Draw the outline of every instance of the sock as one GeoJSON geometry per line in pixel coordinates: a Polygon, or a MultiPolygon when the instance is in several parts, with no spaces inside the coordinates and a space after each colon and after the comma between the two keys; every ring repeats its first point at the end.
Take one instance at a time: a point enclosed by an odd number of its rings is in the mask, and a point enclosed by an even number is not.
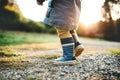
{"type": "Polygon", "coordinates": [[[68,59],[71,58],[69,59],[73,58],[73,49],[74,41],[72,37],[68,37],[70,38],[65,38],[61,39],[61,42],[63,50],[63,57],[67,57],[68,59]]]}

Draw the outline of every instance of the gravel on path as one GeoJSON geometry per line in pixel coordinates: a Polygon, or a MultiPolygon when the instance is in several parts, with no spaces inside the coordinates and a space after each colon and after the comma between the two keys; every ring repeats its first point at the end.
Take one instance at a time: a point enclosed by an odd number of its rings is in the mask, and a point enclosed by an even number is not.
{"type": "Polygon", "coordinates": [[[21,68],[10,68],[5,70],[1,70],[0,73],[0,80],[120,80],[120,55],[116,55],[106,54],[110,49],[120,49],[120,43],[118,42],[100,41],[95,41],[91,40],[81,39],[81,40],[85,47],[85,51],[83,53],[79,58],[79,61],[73,66],[65,65],[67,66],[56,66],[49,63],[49,62],[54,59],[42,59],[38,57],[31,57],[35,55],[40,55],[45,53],[46,54],[52,54],[50,55],[57,54],[61,54],[62,52],[60,48],[59,48],[60,46],[59,45],[56,49],[48,50],[22,50],[19,52],[23,54],[26,53],[26,55],[32,54],[31,55],[30,57],[21,60],[22,62],[26,61],[33,65],[23,66],[22,70],[21,68]]]}
{"type": "Polygon", "coordinates": [[[30,63],[34,64],[34,66],[24,67],[24,69],[12,68],[13,69],[4,70],[0,72],[0,80],[120,80],[120,55],[116,55],[102,54],[97,54],[95,55],[85,55],[80,57],[78,62],[73,66],[65,65],[67,66],[54,66],[48,62],[52,60],[45,59],[31,58],[25,59],[25,61],[29,61],[30,63]]]}

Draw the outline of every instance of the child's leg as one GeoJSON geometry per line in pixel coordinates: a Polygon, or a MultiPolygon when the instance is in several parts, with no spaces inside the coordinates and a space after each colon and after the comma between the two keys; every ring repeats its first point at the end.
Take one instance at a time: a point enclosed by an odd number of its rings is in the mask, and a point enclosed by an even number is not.
{"type": "Polygon", "coordinates": [[[65,30],[57,28],[58,29],[56,29],[61,42],[62,47],[63,51],[63,56],[62,57],[55,60],[57,62],[70,62],[74,60],[74,56],[72,55],[74,55],[73,51],[74,45],[74,41],[71,35],[69,30],[65,30]]]}
{"type": "Polygon", "coordinates": [[[69,32],[71,33],[75,43],[75,57],[79,56],[83,51],[84,49],[83,45],[80,43],[76,30],[73,30],[69,32]]]}
{"type": "Polygon", "coordinates": [[[56,28],[57,32],[58,35],[60,39],[65,38],[72,37],[70,31],[69,30],[65,30],[58,28],[56,28]]]}
{"type": "Polygon", "coordinates": [[[72,36],[74,39],[75,43],[79,42],[79,44],[81,44],[78,38],[78,36],[76,32],[76,30],[71,30],[70,32],[72,36]]]}

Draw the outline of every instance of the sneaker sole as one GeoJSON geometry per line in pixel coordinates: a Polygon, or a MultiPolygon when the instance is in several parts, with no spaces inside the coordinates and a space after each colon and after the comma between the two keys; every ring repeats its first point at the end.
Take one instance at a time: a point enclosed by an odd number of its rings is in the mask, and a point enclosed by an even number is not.
{"type": "Polygon", "coordinates": [[[80,45],[76,47],[75,50],[75,57],[78,57],[84,50],[84,49],[83,45],[80,45]]]}
{"type": "Polygon", "coordinates": [[[52,64],[56,66],[63,66],[67,65],[72,66],[76,64],[76,60],[72,60],[74,61],[70,61],[60,62],[54,61],[52,64]]]}

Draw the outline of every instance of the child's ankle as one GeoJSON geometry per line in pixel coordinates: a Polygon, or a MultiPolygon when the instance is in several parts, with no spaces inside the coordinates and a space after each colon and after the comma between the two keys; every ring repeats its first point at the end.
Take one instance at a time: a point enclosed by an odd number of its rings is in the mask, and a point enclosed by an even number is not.
{"type": "Polygon", "coordinates": [[[81,44],[78,40],[76,43],[75,41],[75,47],[79,46],[77,45],[81,45],[81,44]]]}

